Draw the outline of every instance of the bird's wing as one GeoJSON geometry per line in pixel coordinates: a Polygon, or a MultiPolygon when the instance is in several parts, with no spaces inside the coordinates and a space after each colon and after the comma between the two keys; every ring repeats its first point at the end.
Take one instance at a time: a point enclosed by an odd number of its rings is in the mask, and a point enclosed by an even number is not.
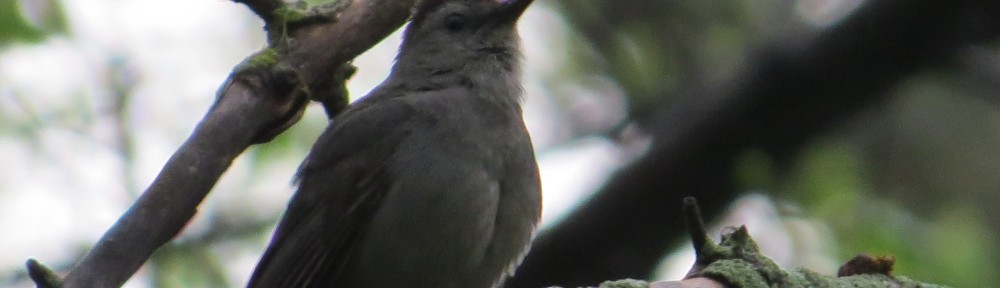
{"type": "Polygon", "coordinates": [[[331,287],[337,283],[340,271],[344,266],[373,211],[377,208],[389,184],[385,181],[387,170],[385,166],[394,152],[396,144],[406,135],[405,123],[412,113],[412,109],[395,99],[384,99],[377,104],[356,105],[337,118],[317,141],[299,172],[300,187],[294,196],[276,230],[273,238],[250,279],[248,287],[331,287]]]}

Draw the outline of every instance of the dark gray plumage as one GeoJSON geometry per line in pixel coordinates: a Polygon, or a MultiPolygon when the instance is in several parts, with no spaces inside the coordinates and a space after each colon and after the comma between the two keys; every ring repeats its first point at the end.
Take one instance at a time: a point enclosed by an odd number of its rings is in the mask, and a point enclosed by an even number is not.
{"type": "Polygon", "coordinates": [[[299,187],[247,287],[497,287],[523,258],[540,214],[540,188],[538,171],[520,107],[519,42],[514,23],[531,1],[461,0],[430,0],[419,3],[390,76],[368,95],[335,118],[317,142],[299,171],[299,187]]]}

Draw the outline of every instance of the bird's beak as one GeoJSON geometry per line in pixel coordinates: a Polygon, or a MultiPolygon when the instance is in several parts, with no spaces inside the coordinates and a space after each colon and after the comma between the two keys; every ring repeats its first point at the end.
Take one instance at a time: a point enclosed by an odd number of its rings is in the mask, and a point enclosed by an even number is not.
{"type": "Polygon", "coordinates": [[[512,23],[516,21],[533,1],[534,0],[496,0],[502,3],[497,14],[497,18],[502,22],[507,22],[512,23]]]}

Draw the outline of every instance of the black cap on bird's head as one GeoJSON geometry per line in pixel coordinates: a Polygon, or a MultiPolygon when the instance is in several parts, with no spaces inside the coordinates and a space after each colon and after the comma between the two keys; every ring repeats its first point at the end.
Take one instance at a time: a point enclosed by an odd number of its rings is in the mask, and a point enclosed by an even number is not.
{"type": "Polygon", "coordinates": [[[417,4],[409,25],[405,31],[399,59],[414,57],[416,62],[432,61],[436,64],[447,64],[450,58],[460,61],[482,58],[483,55],[506,55],[515,56],[519,54],[519,39],[515,27],[518,19],[533,0],[421,0],[417,4]]]}

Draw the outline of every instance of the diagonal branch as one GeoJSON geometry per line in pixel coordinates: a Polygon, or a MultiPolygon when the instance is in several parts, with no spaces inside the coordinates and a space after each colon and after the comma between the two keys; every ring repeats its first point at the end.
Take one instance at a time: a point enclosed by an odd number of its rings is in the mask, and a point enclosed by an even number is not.
{"type": "MultiPolygon", "coordinates": [[[[63,287],[119,287],[146,261],[155,250],[177,235],[195,213],[198,206],[233,160],[252,144],[268,141],[298,120],[308,101],[305,91],[325,86],[341,66],[372,46],[404,23],[414,1],[384,0],[341,0],[350,2],[333,20],[297,27],[288,33],[291,40],[279,59],[293,68],[298,77],[293,79],[230,76],[213,105],[195,129],[193,133],[168,161],[152,184],[77,264],[64,279],[63,287]],[[272,87],[294,87],[277,90],[272,87]]],[[[30,265],[33,271],[44,273],[42,265],[30,265]]],[[[46,280],[42,285],[58,282],[46,280]]]]}

